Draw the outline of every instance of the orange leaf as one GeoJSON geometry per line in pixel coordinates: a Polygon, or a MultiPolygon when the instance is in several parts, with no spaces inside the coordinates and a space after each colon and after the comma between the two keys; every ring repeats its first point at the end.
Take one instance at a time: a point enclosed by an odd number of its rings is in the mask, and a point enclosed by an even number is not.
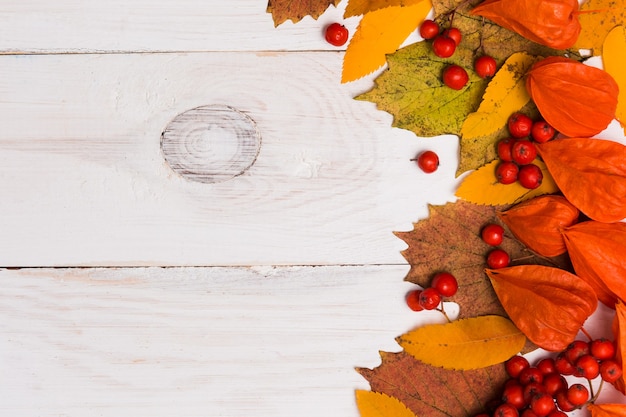
{"type": "MultiPolygon", "coordinates": [[[[616,310],[616,313],[613,324],[613,332],[616,348],[616,353],[615,358],[624,370],[624,361],[626,358],[626,307],[622,301],[618,301],[615,306],[616,310]]],[[[617,390],[626,395],[626,372],[624,372],[620,378],[613,384],[617,390]]]]}
{"type": "Polygon", "coordinates": [[[397,399],[386,394],[362,390],[356,390],[356,400],[360,413],[361,417],[387,417],[391,416],[398,417],[415,417],[415,414],[397,399]]]}
{"type": "Polygon", "coordinates": [[[586,319],[594,312],[597,305],[597,299],[591,287],[576,276],[561,269],[537,265],[522,265],[486,271],[497,295],[508,315],[515,324],[530,340],[543,349],[551,351],[561,351],[574,340],[586,319]]]}
{"type": "Polygon", "coordinates": [[[586,221],[565,229],[563,235],[576,274],[592,286],[600,300],[609,307],[613,307],[618,297],[626,301],[626,263],[622,260],[626,252],[626,223],[616,223],[610,224],[593,221],[586,221]]]}
{"type": "Polygon", "coordinates": [[[507,225],[515,237],[535,252],[543,256],[551,257],[563,254],[567,251],[562,235],[562,229],[577,222],[580,212],[562,196],[550,195],[537,197],[519,204],[506,211],[498,213],[498,217],[507,225]]]}
{"type": "Polygon", "coordinates": [[[382,67],[386,62],[386,54],[394,53],[407,38],[411,32],[415,30],[428,14],[432,7],[430,0],[422,0],[415,4],[403,7],[399,6],[385,8],[370,12],[363,16],[356,31],[352,37],[345,53],[341,80],[343,83],[356,80],[382,67]]]}
{"type": "Polygon", "coordinates": [[[587,408],[590,412],[592,417],[626,417],[626,404],[589,404],[587,408]]]}
{"type": "Polygon", "coordinates": [[[626,146],[616,142],[600,139],[578,138],[567,138],[551,141],[537,145],[537,150],[562,193],[570,202],[586,215],[595,220],[608,223],[618,221],[626,217],[626,146]]]}
{"type": "Polygon", "coordinates": [[[420,2],[423,0],[349,0],[344,13],[344,18],[363,15],[373,11],[389,7],[402,6],[409,6],[420,2]]]}
{"type": "Polygon", "coordinates": [[[557,56],[551,56],[536,63],[527,74],[526,87],[542,116],[549,123],[558,131],[569,137],[587,137],[592,136],[604,130],[615,117],[619,88],[616,82],[606,71],[580,63],[571,59],[557,56]]]}

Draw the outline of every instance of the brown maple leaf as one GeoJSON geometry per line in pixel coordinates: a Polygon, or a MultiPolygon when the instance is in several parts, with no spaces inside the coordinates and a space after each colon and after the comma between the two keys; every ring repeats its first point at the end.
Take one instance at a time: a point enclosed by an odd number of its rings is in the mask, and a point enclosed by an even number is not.
{"type": "Polygon", "coordinates": [[[357,368],[358,372],[369,382],[372,391],[383,393],[398,399],[417,416],[442,417],[450,417],[473,416],[484,410],[487,404],[499,394],[502,386],[507,378],[503,363],[475,370],[463,371],[448,370],[424,364],[403,351],[398,353],[380,352],[382,364],[374,369],[357,368]]]}
{"type": "Polygon", "coordinates": [[[291,20],[295,23],[303,19],[305,16],[309,15],[314,19],[316,19],[327,10],[330,5],[338,6],[337,5],[341,0],[268,0],[267,12],[272,14],[275,26],[277,26],[286,21],[291,20]]]}
{"type": "Polygon", "coordinates": [[[409,245],[402,253],[411,267],[405,279],[423,287],[428,286],[435,272],[446,271],[454,274],[459,283],[459,289],[456,295],[448,299],[459,304],[460,309],[459,318],[474,317],[491,314],[507,316],[497,297],[485,272],[486,265],[485,261],[487,254],[494,248],[481,241],[480,232],[487,223],[496,223],[505,227],[505,238],[500,248],[506,251],[511,259],[511,265],[528,264],[538,264],[547,265],[572,270],[567,256],[555,258],[547,258],[537,255],[516,239],[496,217],[496,211],[505,207],[497,207],[478,205],[460,200],[443,206],[430,206],[430,216],[426,219],[415,223],[412,231],[394,233],[409,245]]]}

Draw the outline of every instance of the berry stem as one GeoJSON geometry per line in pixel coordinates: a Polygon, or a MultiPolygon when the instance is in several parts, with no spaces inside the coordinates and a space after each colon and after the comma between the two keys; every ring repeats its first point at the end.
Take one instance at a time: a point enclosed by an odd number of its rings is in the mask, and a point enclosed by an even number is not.
{"type": "Polygon", "coordinates": [[[592,341],[593,339],[593,337],[588,333],[584,327],[581,327],[580,331],[590,340],[588,341],[592,341]]]}
{"type": "Polygon", "coordinates": [[[443,302],[441,305],[441,308],[438,308],[437,311],[441,312],[446,319],[448,323],[452,323],[452,321],[448,315],[445,311],[443,302]]]}
{"type": "Polygon", "coordinates": [[[589,379],[589,384],[591,388],[590,393],[591,394],[590,397],[589,403],[595,403],[595,402],[599,396],[600,393],[603,387],[604,381],[605,380],[601,379],[597,390],[594,395],[594,391],[592,385],[591,387],[591,382],[589,379]]]}

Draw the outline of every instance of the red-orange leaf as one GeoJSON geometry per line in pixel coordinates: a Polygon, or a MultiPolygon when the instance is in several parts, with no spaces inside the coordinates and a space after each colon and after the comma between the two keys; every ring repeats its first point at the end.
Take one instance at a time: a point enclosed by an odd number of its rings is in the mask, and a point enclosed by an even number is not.
{"type": "Polygon", "coordinates": [[[590,137],[604,130],[615,117],[618,100],[619,87],[615,80],[605,71],[570,59],[558,56],[551,56],[536,63],[527,74],[526,83],[527,90],[542,116],[558,131],[569,137],[590,137]]]}
{"type": "MultiPolygon", "coordinates": [[[[622,301],[618,301],[615,306],[616,310],[616,313],[613,324],[613,331],[616,348],[616,359],[621,365],[623,370],[625,368],[626,350],[626,306],[622,301]]],[[[626,372],[613,384],[617,390],[625,394],[626,394],[626,372]]]]}
{"type": "Polygon", "coordinates": [[[626,146],[616,142],[600,139],[578,138],[567,138],[551,141],[537,145],[537,149],[557,185],[567,199],[575,206],[590,218],[603,222],[616,222],[626,217],[626,146]]]}
{"type": "Polygon", "coordinates": [[[626,404],[589,404],[588,409],[590,412],[592,417],[626,417],[626,404]]]}
{"type": "Polygon", "coordinates": [[[510,318],[523,333],[533,342],[540,347],[550,351],[559,351],[565,349],[575,338],[586,319],[594,312],[597,305],[597,299],[593,290],[587,283],[569,272],[555,268],[537,265],[523,265],[493,270],[486,270],[499,299],[510,318]]]}

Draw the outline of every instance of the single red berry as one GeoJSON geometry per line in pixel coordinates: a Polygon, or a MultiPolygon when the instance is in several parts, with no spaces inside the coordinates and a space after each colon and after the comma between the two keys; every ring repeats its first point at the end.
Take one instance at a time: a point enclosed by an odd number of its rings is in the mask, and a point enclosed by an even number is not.
{"type": "Polygon", "coordinates": [[[456,45],[455,41],[451,38],[447,36],[441,35],[436,36],[433,41],[432,45],[433,53],[437,56],[441,58],[446,58],[451,57],[454,53],[456,49],[456,45]]]}
{"type": "Polygon", "coordinates": [[[600,366],[596,358],[589,354],[581,356],[575,363],[576,370],[574,375],[577,376],[583,377],[589,380],[595,379],[596,377],[600,375],[600,366]]]}
{"type": "Polygon", "coordinates": [[[567,357],[566,352],[560,352],[555,359],[555,366],[558,372],[563,375],[573,375],[575,371],[575,368],[571,361],[567,357]]]}
{"type": "Polygon", "coordinates": [[[568,417],[568,415],[562,411],[557,409],[556,409],[549,413],[547,417],[568,417]]]}
{"type": "Polygon", "coordinates": [[[495,174],[497,179],[499,183],[504,184],[511,184],[517,181],[519,172],[519,168],[516,163],[505,161],[497,165],[495,174]]]}
{"type": "Polygon", "coordinates": [[[520,165],[525,165],[529,164],[534,161],[537,155],[537,151],[535,146],[533,142],[527,139],[518,139],[513,143],[512,148],[512,155],[513,161],[520,165]]]}
{"type": "Polygon", "coordinates": [[[587,388],[583,385],[579,383],[575,383],[568,388],[567,393],[567,398],[569,402],[575,406],[579,406],[584,405],[588,401],[589,397],[589,392],[587,388]]]}
{"type": "Polygon", "coordinates": [[[453,64],[446,67],[443,71],[442,79],[445,85],[455,90],[460,90],[464,88],[467,84],[469,80],[469,76],[464,68],[455,64],[453,64]]]}
{"type": "Polygon", "coordinates": [[[494,76],[496,72],[497,68],[497,64],[495,59],[488,55],[484,55],[477,58],[474,62],[474,69],[477,75],[482,78],[489,78],[494,76]]]}
{"type": "Polygon", "coordinates": [[[524,386],[524,398],[528,405],[534,397],[540,394],[545,394],[546,390],[544,386],[540,383],[536,382],[532,382],[524,386]]]}
{"type": "Polygon", "coordinates": [[[501,399],[503,403],[509,404],[513,406],[519,410],[525,407],[527,403],[524,398],[524,389],[521,384],[517,383],[518,384],[510,384],[504,388],[503,393],[501,399]]]}
{"type": "Polygon", "coordinates": [[[558,408],[562,411],[567,413],[572,411],[576,409],[578,407],[577,406],[571,403],[568,399],[567,395],[568,391],[567,390],[563,390],[556,393],[554,398],[555,398],[558,408]]]}
{"type": "Polygon", "coordinates": [[[437,290],[433,288],[425,288],[421,293],[419,299],[419,304],[426,310],[432,310],[438,307],[441,301],[441,297],[437,290]]]}
{"type": "Polygon", "coordinates": [[[437,170],[439,164],[439,160],[438,155],[434,152],[429,150],[423,152],[418,155],[417,159],[417,163],[419,167],[423,172],[427,173],[431,173],[437,170]]]}
{"type": "Polygon", "coordinates": [[[550,374],[556,372],[555,361],[552,357],[548,357],[540,360],[535,366],[545,375],[550,374]]]}
{"type": "Polygon", "coordinates": [[[507,125],[509,132],[513,137],[518,138],[529,136],[531,132],[533,121],[530,117],[522,113],[516,112],[510,116],[508,120],[507,125]]]}
{"type": "Polygon", "coordinates": [[[499,225],[494,223],[490,223],[485,226],[481,231],[481,239],[486,243],[491,246],[499,246],[503,242],[504,232],[504,228],[499,225]]]}
{"type": "Polygon", "coordinates": [[[508,266],[510,261],[510,258],[507,252],[501,249],[494,249],[487,255],[486,262],[490,269],[499,269],[504,268],[508,266]]]}
{"type": "Polygon", "coordinates": [[[454,41],[457,46],[459,45],[462,39],[462,34],[461,32],[458,28],[452,27],[449,28],[444,30],[442,34],[442,35],[446,36],[450,38],[454,41]]]}
{"type": "Polygon", "coordinates": [[[420,311],[424,310],[424,309],[419,302],[420,296],[422,292],[422,290],[418,289],[410,291],[406,294],[405,299],[406,303],[411,310],[416,311],[420,311]]]}
{"type": "Polygon", "coordinates": [[[422,38],[428,40],[432,39],[439,34],[440,28],[438,24],[432,20],[428,19],[423,21],[419,28],[419,33],[422,38]]]}
{"type": "Polygon", "coordinates": [[[564,353],[570,363],[575,364],[577,360],[581,357],[590,353],[590,348],[589,343],[581,340],[575,340],[568,345],[565,350],[564,353]]]}
{"type": "Polygon", "coordinates": [[[538,394],[533,397],[530,403],[530,406],[533,412],[539,417],[545,417],[549,414],[556,409],[556,405],[552,396],[547,394],[538,394]]]}
{"type": "Polygon", "coordinates": [[[528,189],[534,189],[538,188],[541,184],[543,180],[543,173],[537,165],[533,164],[523,165],[520,169],[519,167],[518,178],[519,183],[525,188],[528,189]]]}
{"type": "Polygon", "coordinates": [[[521,417],[538,417],[532,410],[531,408],[527,408],[523,410],[521,414],[521,417]]]}
{"type": "Polygon", "coordinates": [[[542,383],[544,375],[538,368],[534,367],[528,367],[522,371],[518,377],[519,381],[522,385],[527,385],[531,383],[542,383]]]}
{"type": "Polygon", "coordinates": [[[505,403],[497,407],[493,414],[493,417],[518,417],[519,413],[517,409],[513,406],[509,404],[505,403]]]}
{"type": "Polygon", "coordinates": [[[342,46],[347,42],[349,36],[349,32],[347,28],[343,25],[339,23],[332,23],[326,27],[325,33],[325,37],[326,41],[332,45],[337,47],[342,46]]]}
{"type": "Polygon", "coordinates": [[[606,360],[600,363],[600,374],[602,379],[607,382],[612,383],[616,382],[623,374],[623,370],[621,366],[617,362],[613,360],[606,360]]]}
{"type": "Polygon", "coordinates": [[[438,272],[433,278],[431,282],[431,287],[438,291],[441,296],[448,297],[455,295],[458,289],[458,282],[456,278],[451,273],[447,272],[438,272]]]}
{"type": "Polygon", "coordinates": [[[595,339],[596,340],[591,341],[590,345],[590,353],[597,359],[601,361],[611,359],[613,359],[615,355],[615,347],[614,343],[610,340],[605,338],[595,339]]]}
{"type": "Polygon", "coordinates": [[[513,356],[505,362],[505,369],[508,375],[512,378],[518,378],[519,374],[525,369],[530,367],[530,363],[528,361],[524,356],[517,355],[513,356]]]}
{"type": "Polygon", "coordinates": [[[544,376],[542,383],[545,389],[546,393],[547,393],[553,396],[558,392],[567,389],[568,385],[567,381],[564,376],[556,372],[552,372],[554,373],[549,373],[544,376]]]}
{"type": "Polygon", "coordinates": [[[554,138],[556,134],[554,127],[544,120],[539,120],[532,123],[530,136],[534,139],[533,140],[539,143],[544,143],[554,138]]]}
{"type": "Polygon", "coordinates": [[[497,154],[499,159],[506,162],[510,162],[513,161],[512,150],[512,146],[516,140],[513,138],[506,138],[501,140],[497,144],[497,154]]]}

